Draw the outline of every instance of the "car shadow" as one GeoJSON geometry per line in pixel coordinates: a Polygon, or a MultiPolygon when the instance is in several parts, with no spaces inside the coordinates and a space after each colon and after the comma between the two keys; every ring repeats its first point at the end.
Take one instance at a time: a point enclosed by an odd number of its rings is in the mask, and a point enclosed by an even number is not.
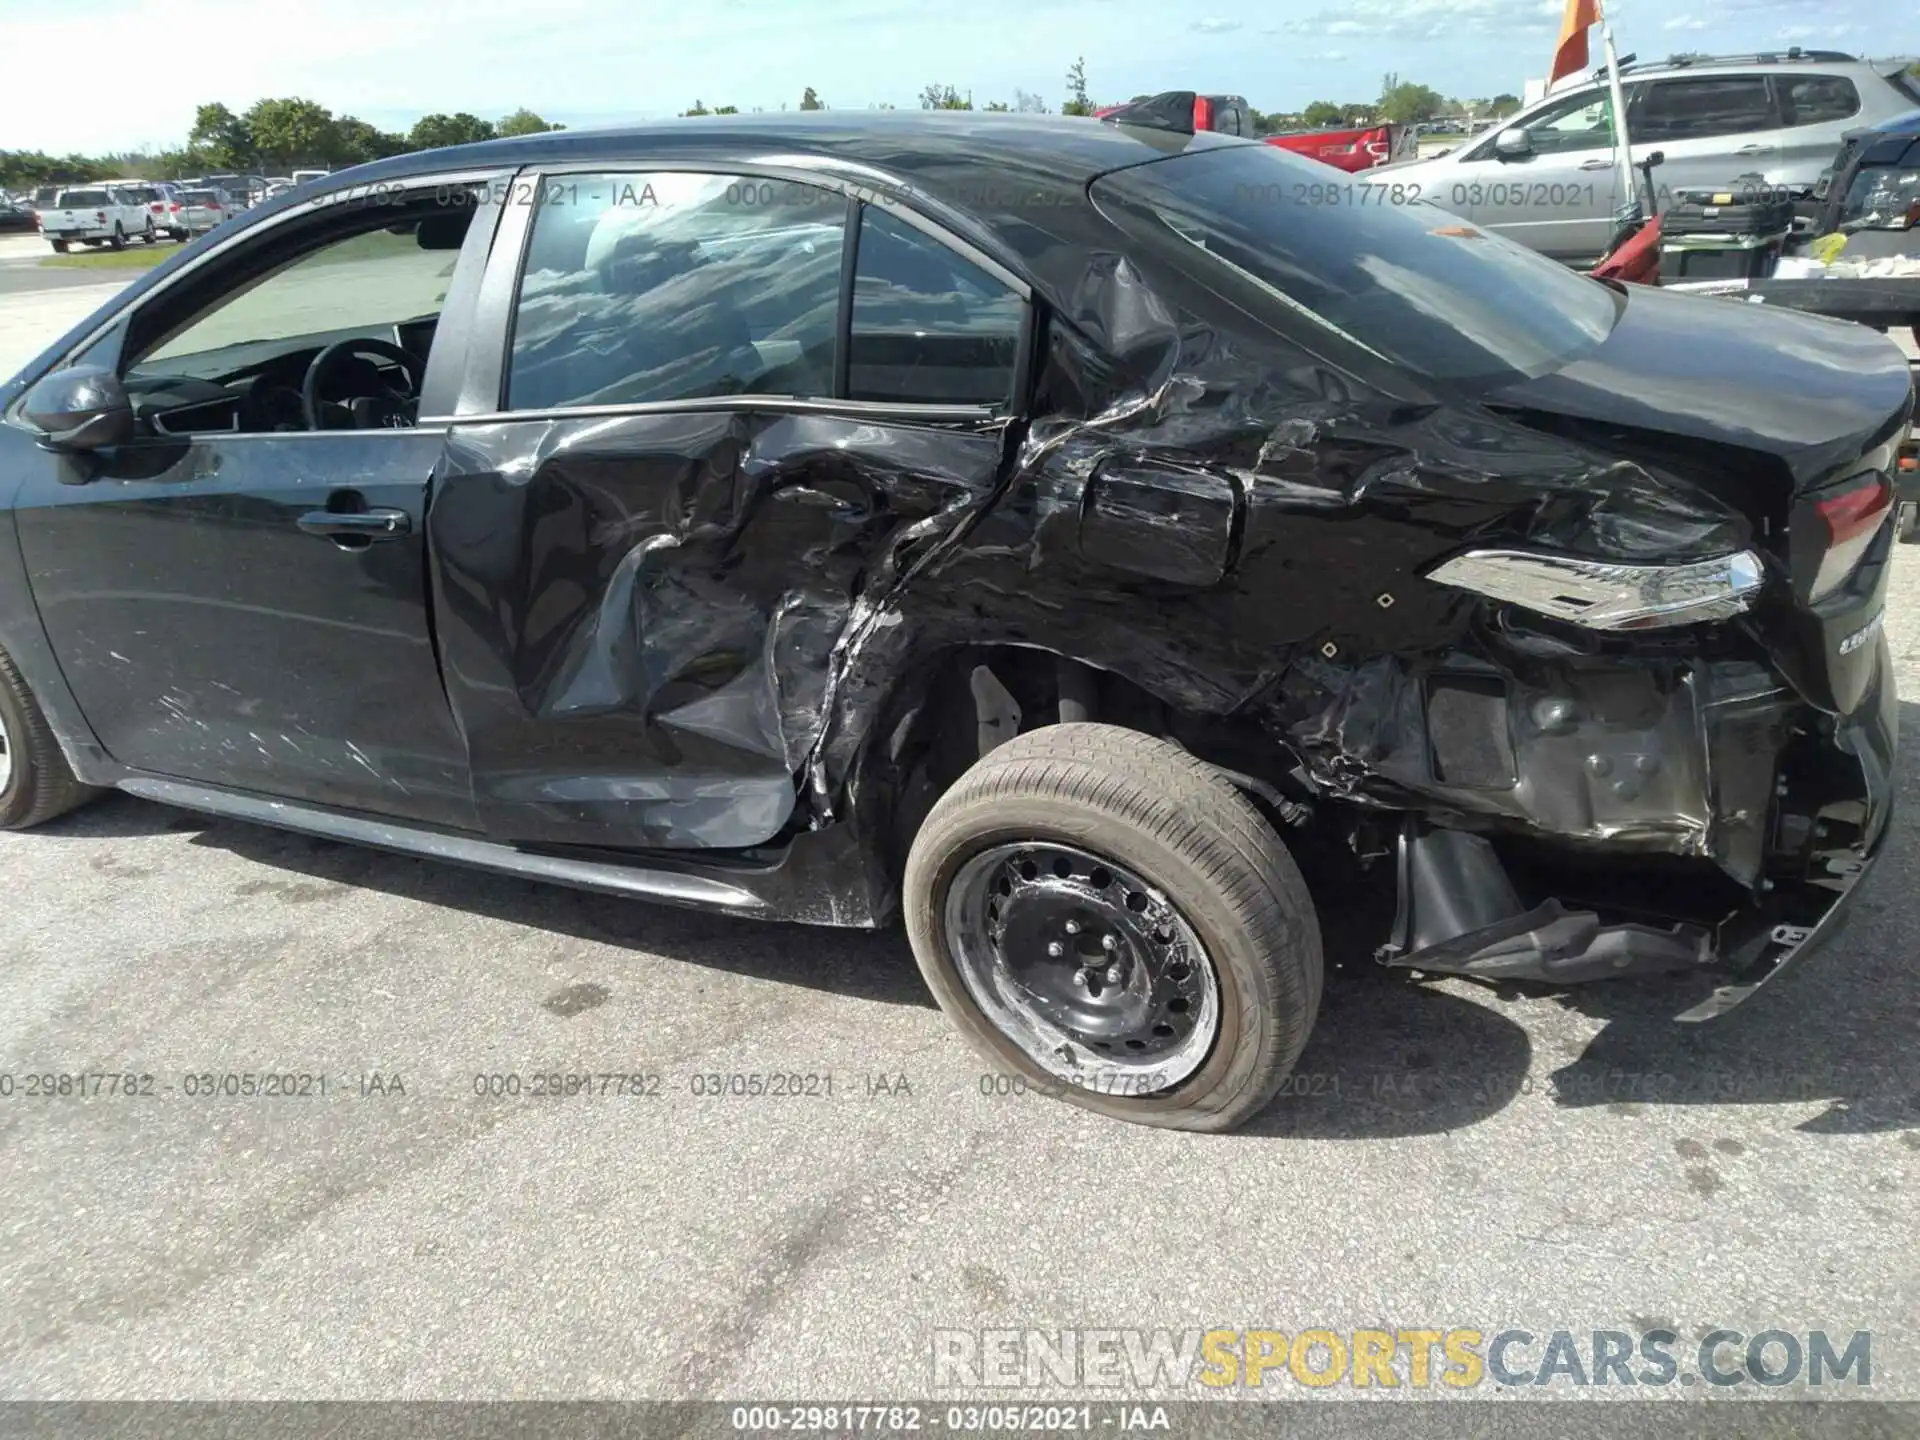
{"type": "MultiPolygon", "coordinates": [[[[1653,978],[1560,988],[1499,984],[1468,997],[1383,969],[1370,958],[1380,896],[1332,895],[1320,910],[1329,972],[1319,1017],[1307,1047],[1273,1104],[1237,1133],[1251,1137],[1381,1139],[1454,1130],[1486,1120],[1523,1094],[1547,1093],[1558,1106],[1633,1108],[1685,1104],[1819,1104],[1823,1110],[1796,1127],[1808,1133],[1864,1133],[1920,1127],[1920,973],[1902,885],[1920,859],[1915,830],[1897,822],[1886,854],[1864,884],[1848,927],[1836,941],[1721,1019],[1692,1026],[1671,1018],[1710,988],[1704,979],[1653,978]],[[1533,1075],[1534,1038],[1508,1006],[1542,997],[1606,1024],[1576,1059],[1544,1076],[1533,1075]]],[[[891,1004],[932,1006],[899,927],[873,932],[756,922],[504,877],[193,813],[124,796],[111,796],[38,832],[51,836],[110,838],[179,832],[263,865],[614,947],[646,952],[726,972],[891,1004]]],[[[1920,746],[1920,705],[1902,703],[1901,726],[1909,756],[1920,746]]],[[[1912,816],[1920,777],[1906,762],[1899,768],[1900,811],[1912,816]]]]}
{"type": "Polygon", "coordinates": [[[350,886],[594,943],[652,954],[717,970],[885,1003],[932,1008],[934,1002],[919,975],[901,930],[867,931],[756,921],[508,877],[193,812],[114,793],[34,831],[36,836],[100,839],[191,833],[191,842],[320,882],[350,886]]]}

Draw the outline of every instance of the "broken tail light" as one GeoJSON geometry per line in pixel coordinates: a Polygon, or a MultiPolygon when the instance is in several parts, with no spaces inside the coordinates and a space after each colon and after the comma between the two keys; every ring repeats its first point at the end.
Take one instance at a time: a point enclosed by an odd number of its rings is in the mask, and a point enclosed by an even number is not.
{"type": "Polygon", "coordinates": [[[1826,530],[1826,543],[1809,591],[1809,598],[1816,602],[1830,595],[1848,580],[1892,511],[1893,488],[1883,473],[1869,471],[1856,485],[1816,500],[1815,509],[1826,530]]]}
{"type": "Polygon", "coordinates": [[[1758,557],[1749,550],[1703,561],[1669,565],[1611,563],[1571,556],[1512,550],[1474,550],[1449,560],[1427,574],[1428,579],[1591,629],[1609,631],[1654,629],[1726,619],[1745,611],[1764,586],[1764,570],[1758,557]]]}

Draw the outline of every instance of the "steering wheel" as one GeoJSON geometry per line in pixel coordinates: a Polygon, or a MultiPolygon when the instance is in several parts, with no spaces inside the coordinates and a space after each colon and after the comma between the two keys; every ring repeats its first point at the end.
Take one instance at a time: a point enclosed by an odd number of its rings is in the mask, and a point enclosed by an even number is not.
{"type": "Polygon", "coordinates": [[[378,428],[396,420],[412,425],[411,408],[416,404],[421,382],[422,362],[394,343],[371,338],[355,338],[329,344],[314,357],[305,374],[301,391],[302,413],[308,430],[335,428],[378,428]],[[345,407],[322,399],[325,384],[349,357],[370,356],[388,360],[399,366],[405,378],[405,386],[381,385],[373,396],[357,397],[345,407]],[[353,423],[349,425],[328,425],[323,419],[323,405],[349,410],[353,423]]]}

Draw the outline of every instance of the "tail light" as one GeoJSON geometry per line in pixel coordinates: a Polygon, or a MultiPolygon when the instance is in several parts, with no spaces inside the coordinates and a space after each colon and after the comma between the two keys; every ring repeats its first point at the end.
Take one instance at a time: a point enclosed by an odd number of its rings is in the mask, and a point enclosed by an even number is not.
{"type": "Polygon", "coordinates": [[[156,201],[150,204],[150,210],[154,213],[164,213],[165,209],[164,202],[156,201]]]}
{"type": "Polygon", "coordinates": [[[1816,602],[1831,594],[1848,580],[1892,512],[1894,491],[1885,474],[1875,471],[1859,477],[1859,482],[1842,491],[1816,500],[1814,509],[1825,528],[1825,545],[1808,593],[1811,600],[1816,602]]]}
{"type": "Polygon", "coordinates": [[[1193,122],[1195,133],[1213,129],[1213,108],[1210,101],[1205,97],[1197,97],[1195,101],[1193,122]]]}
{"type": "Polygon", "coordinates": [[[96,211],[96,221],[100,223],[104,224],[107,218],[105,211],[96,211]]]}
{"type": "Polygon", "coordinates": [[[179,213],[182,208],[181,204],[177,202],[170,202],[167,207],[169,213],[179,213]]]}
{"type": "Polygon", "coordinates": [[[1758,556],[1747,550],[1705,561],[1667,565],[1613,563],[1563,555],[1506,550],[1473,550],[1447,561],[1429,573],[1428,580],[1469,591],[1591,629],[1607,631],[1645,630],[1730,618],[1746,610],[1764,585],[1764,570],[1758,556]]]}

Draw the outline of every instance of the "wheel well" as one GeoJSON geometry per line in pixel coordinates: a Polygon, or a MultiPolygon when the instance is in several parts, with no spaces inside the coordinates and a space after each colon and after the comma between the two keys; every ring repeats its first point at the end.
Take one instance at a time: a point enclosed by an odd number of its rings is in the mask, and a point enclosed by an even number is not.
{"type": "Polygon", "coordinates": [[[931,807],[982,755],[1015,735],[1067,720],[1094,720],[1172,741],[1222,770],[1280,828],[1303,823],[1312,797],[1292,778],[1299,758],[1254,720],[1243,716],[1207,716],[1171,705],[1130,679],[1039,647],[1000,644],[953,647],[930,660],[895,690],[896,701],[875,743],[879,753],[869,762],[891,776],[891,814],[883,818],[902,858],[931,807]]]}

